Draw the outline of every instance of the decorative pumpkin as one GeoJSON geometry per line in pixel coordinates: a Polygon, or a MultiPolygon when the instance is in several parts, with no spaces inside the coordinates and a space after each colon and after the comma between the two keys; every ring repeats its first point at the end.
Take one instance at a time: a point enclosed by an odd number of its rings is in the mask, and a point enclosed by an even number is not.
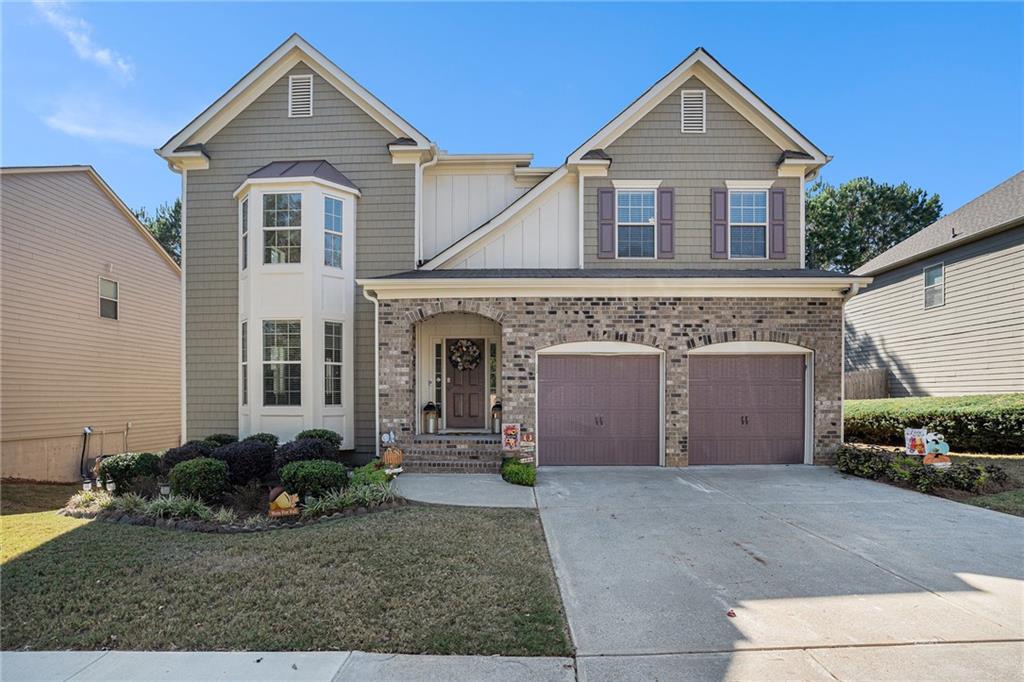
{"type": "Polygon", "coordinates": [[[400,468],[403,460],[403,452],[398,448],[393,446],[386,448],[381,459],[386,468],[391,469],[395,469],[400,468]]]}
{"type": "Polygon", "coordinates": [[[466,339],[460,339],[451,346],[449,352],[449,358],[452,365],[459,370],[474,370],[480,365],[481,357],[481,350],[473,341],[466,339]]]}

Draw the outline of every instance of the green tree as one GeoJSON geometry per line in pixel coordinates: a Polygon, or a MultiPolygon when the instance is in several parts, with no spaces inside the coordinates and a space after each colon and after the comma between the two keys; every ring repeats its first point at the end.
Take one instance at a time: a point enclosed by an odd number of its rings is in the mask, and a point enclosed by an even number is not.
{"type": "Polygon", "coordinates": [[[173,205],[161,204],[157,209],[154,215],[150,216],[144,207],[134,211],[136,216],[147,228],[173,259],[180,264],[181,260],[181,199],[176,199],[173,205]]]}
{"type": "Polygon", "coordinates": [[[897,185],[878,183],[868,177],[851,179],[837,187],[819,180],[809,190],[806,207],[807,238],[806,242],[807,268],[850,272],[901,241],[937,220],[943,212],[940,197],[904,183],[897,185]]]}

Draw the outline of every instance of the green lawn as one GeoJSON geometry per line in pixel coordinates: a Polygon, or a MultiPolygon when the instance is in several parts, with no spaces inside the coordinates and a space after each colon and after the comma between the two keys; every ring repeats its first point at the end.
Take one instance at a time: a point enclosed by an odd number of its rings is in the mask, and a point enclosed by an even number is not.
{"type": "Polygon", "coordinates": [[[4,649],[255,650],[359,650],[384,652],[453,654],[570,655],[571,649],[561,605],[537,512],[529,510],[411,506],[302,528],[241,535],[200,534],[68,519],[48,511],[0,517],[0,543],[3,551],[0,637],[4,649]]]}
{"type": "Polygon", "coordinates": [[[996,494],[977,496],[963,500],[968,504],[1019,516],[1024,516],[1024,489],[1015,489],[996,494]]]}

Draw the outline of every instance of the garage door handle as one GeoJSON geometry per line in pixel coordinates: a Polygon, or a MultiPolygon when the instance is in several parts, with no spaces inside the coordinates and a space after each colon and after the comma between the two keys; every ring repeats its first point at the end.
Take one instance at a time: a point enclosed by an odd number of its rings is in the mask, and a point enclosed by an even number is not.
{"type": "Polygon", "coordinates": [[[604,425],[603,420],[603,416],[597,415],[595,417],[595,425],[602,426],[604,425]]]}
{"type": "Polygon", "coordinates": [[[744,415],[745,416],[741,416],[741,425],[747,425],[749,424],[749,420],[748,416],[744,415]]]}

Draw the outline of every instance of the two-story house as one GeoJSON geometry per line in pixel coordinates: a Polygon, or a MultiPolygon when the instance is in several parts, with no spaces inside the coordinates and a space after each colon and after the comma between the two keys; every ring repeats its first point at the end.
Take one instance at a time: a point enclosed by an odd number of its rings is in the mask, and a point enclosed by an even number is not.
{"type": "Polygon", "coordinates": [[[511,451],[534,452],[539,465],[612,464],[680,466],[701,463],[807,463],[827,461],[841,441],[843,300],[871,279],[804,269],[804,186],[830,158],[701,48],[696,50],[553,168],[532,168],[530,154],[448,154],[295,34],[157,151],[182,176],[185,292],[185,431],[191,439],[215,432],[274,432],[285,439],[310,426],[337,429],[348,447],[368,455],[380,447],[380,436],[392,434],[412,470],[494,470],[505,445],[493,424],[516,425],[511,451]]]}

